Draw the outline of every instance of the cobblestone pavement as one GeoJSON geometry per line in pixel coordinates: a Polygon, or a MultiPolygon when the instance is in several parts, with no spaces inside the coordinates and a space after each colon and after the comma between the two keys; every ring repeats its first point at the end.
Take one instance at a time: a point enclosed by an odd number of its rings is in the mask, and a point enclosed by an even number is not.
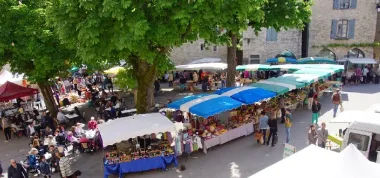
{"type": "MultiPolygon", "coordinates": [[[[279,125],[279,144],[274,147],[261,146],[254,142],[252,135],[238,139],[211,149],[207,155],[200,152],[192,154],[190,157],[179,157],[179,165],[186,165],[186,170],[181,172],[174,168],[170,168],[166,171],[160,171],[156,170],[141,173],[129,174],[125,177],[132,178],[245,178],[265,168],[282,159],[283,149],[283,143],[285,135],[285,131],[282,125],[279,125]]],[[[345,110],[365,110],[373,104],[380,102],[380,85],[367,84],[369,85],[351,86],[344,87],[342,95],[344,103],[345,110]]],[[[307,146],[307,133],[308,127],[311,121],[311,115],[310,111],[304,110],[297,110],[293,115],[293,126],[291,130],[291,144],[296,146],[297,150],[301,150],[307,146]]],[[[74,156],[75,164],[75,168],[82,170],[82,178],[91,178],[89,177],[99,178],[103,177],[102,152],[99,152],[92,155],[87,154],[74,156]]],[[[25,158],[24,154],[28,151],[27,138],[17,138],[8,143],[0,142],[0,159],[5,170],[9,167],[9,159],[13,158],[19,161],[25,158]]],[[[322,115],[319,122],[327,122],[332,119],[332,105],[330,101],[330,95],[326,95],[321,101],[322,105],[322,115]]],[[[156,103],[166,104],[168,98],[174,100],[190,93],[172,92],[164,92],[156,97],[156,103]]],[[[81,109],[86,111],[87,118],[94,112],[85,107],[81,109]]],[[[4,136],[1,132],[0,140],[4,140],[4,136]]],[[[52,177],[59,177],[55,175],[52,177]]]]}

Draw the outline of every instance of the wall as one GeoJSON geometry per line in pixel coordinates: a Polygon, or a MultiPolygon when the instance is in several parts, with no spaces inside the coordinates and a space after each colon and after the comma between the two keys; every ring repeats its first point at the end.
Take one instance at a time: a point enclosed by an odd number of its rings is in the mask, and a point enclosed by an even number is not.
{"type": "Polygon", "coordinates": [[[288,50],[294,53],[297,58],[301,57],[301,31],[297,30],[292,30],[284,31],[277,32],[277,41],[266,41],[266,29],[262,29],[262,31],[258,33],[258,36],[255,36],[252,29],[250,28],[243,33],[243,58],[248,58],[252,55],[260,55],[261,63],[265,63],[267,58],[273,58],[279,53],[284,50],[288,50]],[[248,45],[248,40],[250,41],[248,45]]]}
{"type": "MultiPolygon", "coordinates": [[[[333,9],[333,4],[334,0],[315,0],[312,9],[312,19],[310,24],[309,45],[309,56],[316,56],[323,49],[312,47],[317,46],[332,44],[338,44],[369,43],[373,43],[375,38],[377,14],[375,0],[357,0],[356,8],[352,9],[333,9]],[[330,39],[331,29],[333,19],[339,20],[340,19],[355,19],[354,37],[351,39],[342,40],[330,39]]],[[[338,59],[344,58],[347,53],[350,49],[348,48],[337,47],[335,48],[328,48],[334,52],[338,59]]],[[[373,58],[373,47],[367,47],[365,48],[360,48],[365,54],[366,58],[373,58]]]]}
{"type": "Polygon", "coordinates": [[[226,62],[227,56],[227,47],[225,46],[217,46],[217,51],[213,51],[213,45],[207,46],[210,48],[208,49],[201,50],[201,46],[204,42],[204,40],[197,40],[197,41],[190,43],[190,42],[183,45],[181,47],[173,48],[170,56],[175,65],[180,65],[187,64],[193,61],[194,60],[204,58],[221,58],[223,62],[226,62]]]}

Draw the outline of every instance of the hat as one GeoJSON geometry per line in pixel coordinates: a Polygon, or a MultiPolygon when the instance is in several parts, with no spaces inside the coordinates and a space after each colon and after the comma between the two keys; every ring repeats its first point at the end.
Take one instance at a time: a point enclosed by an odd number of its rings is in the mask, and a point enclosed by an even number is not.
{"type": "Polygon", "coordinates": [[[91,117],[91,120],[95,120],[95,118],[93,117],[91,117]]]}

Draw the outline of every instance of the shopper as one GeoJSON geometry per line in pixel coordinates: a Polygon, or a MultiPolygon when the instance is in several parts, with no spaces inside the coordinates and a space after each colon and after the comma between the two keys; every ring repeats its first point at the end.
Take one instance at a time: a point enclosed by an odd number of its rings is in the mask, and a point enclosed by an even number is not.
{"type": "Polygon", "coordinates": [[[321,105],[318,100],[314,100],[313,104],[312,105],[312,124],[318,124],[318,120],[320,111],[321,109],[321,105]]]}
{"type": "Polygon", "coordinates": [[[328,130],[326,129],[326,125],[324,122],[320,125],[323,126],[317,130],[318,142],[318,146],[322,148],[325,148],[327,142],[328,134],[328,130]]]}
{"type": "Polygon", "coordinates": [[[11,130],[10,123],[8,119],[9,118],[3,117],[2,120],[2,127],[4,131],[5,138],[6,138],[5,142],[11,141],[11,130]]]}
{"type": "Polygon", "coordinates": [[[318,138],[317,133],[315,129],[315,125],[313,124],[309,126],[311,127],[310,128],[308,132],[308,137],[309,145],[313,144],[316,145],[317,139],[318,138]]]}
{"type": "Polygon", "coordinates": [[[259,128],[261,132],[263,135],[263,145],[265,145],[266,141],[266,136],[268,125],[269,118],[268,117],[265,112],[266,111],[262,111],[261,114],[259,121],[259,128]]]}
{"type": "Polygon", "coordinates": [[[339,90],[340,89],[336,89],[336,92],[333,94],[331,100],[332,98],[333,108],[333,116],[335,119],[337,112],[337,111],[342,102],[341,101],[341,96],[339,90]]]}
{"type": "Polygon", "coordinates": [[[359,66],[355,69],[355,73],[356,77],[355,76],[356,80],[356,84],[359,85],[362,79],[362,71],[359,67],[359,66]]]}
{"type": "Polygon", "coordinates": [[[272,138],[271,146],[274,147],[277,141],[277,122],[276,117],[271,117],[271,118],[268,122],[268,123],[270,130],[270,131],[267,142],[267,146],[268,146],[271,139],[272,138]]]}
{"type": "Polygon", "coordinates": [[[367,66],[365,66],[362,71],[363,81],[364,84],[368,83],[368,77],[369,71],[367,66]]]}
{"type": "Polygon", "coordinates": [[[342,73],[342,77],[341,78],[343,86],[345,85],[346,81],[347,70],[344,70],[342,73]]]}
{"type": "Polygon", "coordinates": [[[72,170],[71,161],[68,157],[65,157],[63,153],[57,153],[57,156],[59,160],[59,164],[61,175],[64,178],[76,178],[75,172],[72,170]]]}
{"type": "Polygon", "coordinates": [[[308,109],[311,110],[312,108],[313,100],[314,92],[315,94],[313,87],[311,83],[310,88],[308,94],[308,109]]]}
{"type": "Polygon", "coordinates": [[[174,77],[173,72],[170,72],[168,77],[168,81],[169,87],[173,87],[173,85],[174,77]]]}
{"type": "Polygon", "coordinates": [[[290,141],[290,129],[292,125],[292,115],[290,111],[288,110],[286,110],[285,115],[285,127],[286,135],[286,139],[285,143],[289,143],[290,141]]]}
{"type": "Polygon", "coordinates": [[[51,171],[49,163],[48,164],[44,156],[42,156],[41,159],[40,164],[40,168],[41,174],[42,174],[44,178],[51,178],[51,171]]]}
{"type": "Polygon", "coordinates": [[[8,169],[8,178],[28,178],[28,175],[25,170],[22,166],[21,164],[17,163],[16,162],[14,159],[11,159],[10,162],[11,165],[10,166],[8,169]]]}
{"type": "Polygon", "coordinates": [[[279,102],[279,104],[281,112],[281,123],[282,125],[285,121],[286,112],[285,109],[285,102],[283,97],[280,97],[279,102]]]}

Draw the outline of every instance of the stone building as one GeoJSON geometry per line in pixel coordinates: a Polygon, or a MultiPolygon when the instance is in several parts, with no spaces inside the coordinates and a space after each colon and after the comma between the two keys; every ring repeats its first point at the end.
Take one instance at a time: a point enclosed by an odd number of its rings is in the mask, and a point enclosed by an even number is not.
{"type": "Polygon", "coordinates": [[[373,58],[373,47],[371,46],[374,42],[375,38],[377,13],[375,1],[369,0],[316,0],[312,9],[312,18],[309,30],[309,56],[315,56],[328,57],[336,59],[340,59],[349,57],[356,58],[373,58]]]}
{"type": "Polygon", "coordinates": [[[227,56],[227,48],[226,46],[206,45],[205,46],[204,40],[197,40],[197,41],[190,43],[190,42],[183,45],[181,47],[173,48],[171,52],[171,56],[170,56],[175,65],[180,65],[187,64],[195,60],[203,58],[218,58],[222,59],[222,62],[226,62],[227,56]]]}
{"type": "Polygon", "coordinates": [[[251,28],[243,33],[243,59],[242,64],[252,64],[265,63],[267,58],[273,58],[277,55],[281,53],[287,53],[294,56],[298,59],[301,55],[301,30],[295,30],[281,31],[277,32],[271,28],[267,29],[263,29],[259,32],[257,36],[254,33],[251,28]]]}
{"type": "MultiPolygon", "coordinates": [[[[302,48],[302,31],[294,29],[288,30],[282,30],[277,32],[273,29],[264,29],[255,36],[251,28],[243,33],[242,46],[243,53],[242,56],[242,61],[238,61],[238,63],[246,64],[265,63],[266,59],[275,57],[280,53],[285,53],[293,55],[297,58],[301,58],[302,49],[310,56],[328,57],[336,60],[349,57],[354,58],[375,58],[380,59],[380,48],[378,48],[378,55],[374,56],[374,49],[375,33],[379,38],[375,41],[380,41],[380,18],[377,26],[377,17],[376,0],[315,0],[312,9],[312,15],[308,30],[308,36],[304,48],[302,48]]],[[[223,59],[225,62],[227,55],[227,51],[226,47],[216,46],[211,46],[206,50],[202,39],[195,42],[186,44],[179,48],[173,49],[171,56],[175,64],[186,64],[196,59],[208,57],[215,57],[223,59]]]]}

